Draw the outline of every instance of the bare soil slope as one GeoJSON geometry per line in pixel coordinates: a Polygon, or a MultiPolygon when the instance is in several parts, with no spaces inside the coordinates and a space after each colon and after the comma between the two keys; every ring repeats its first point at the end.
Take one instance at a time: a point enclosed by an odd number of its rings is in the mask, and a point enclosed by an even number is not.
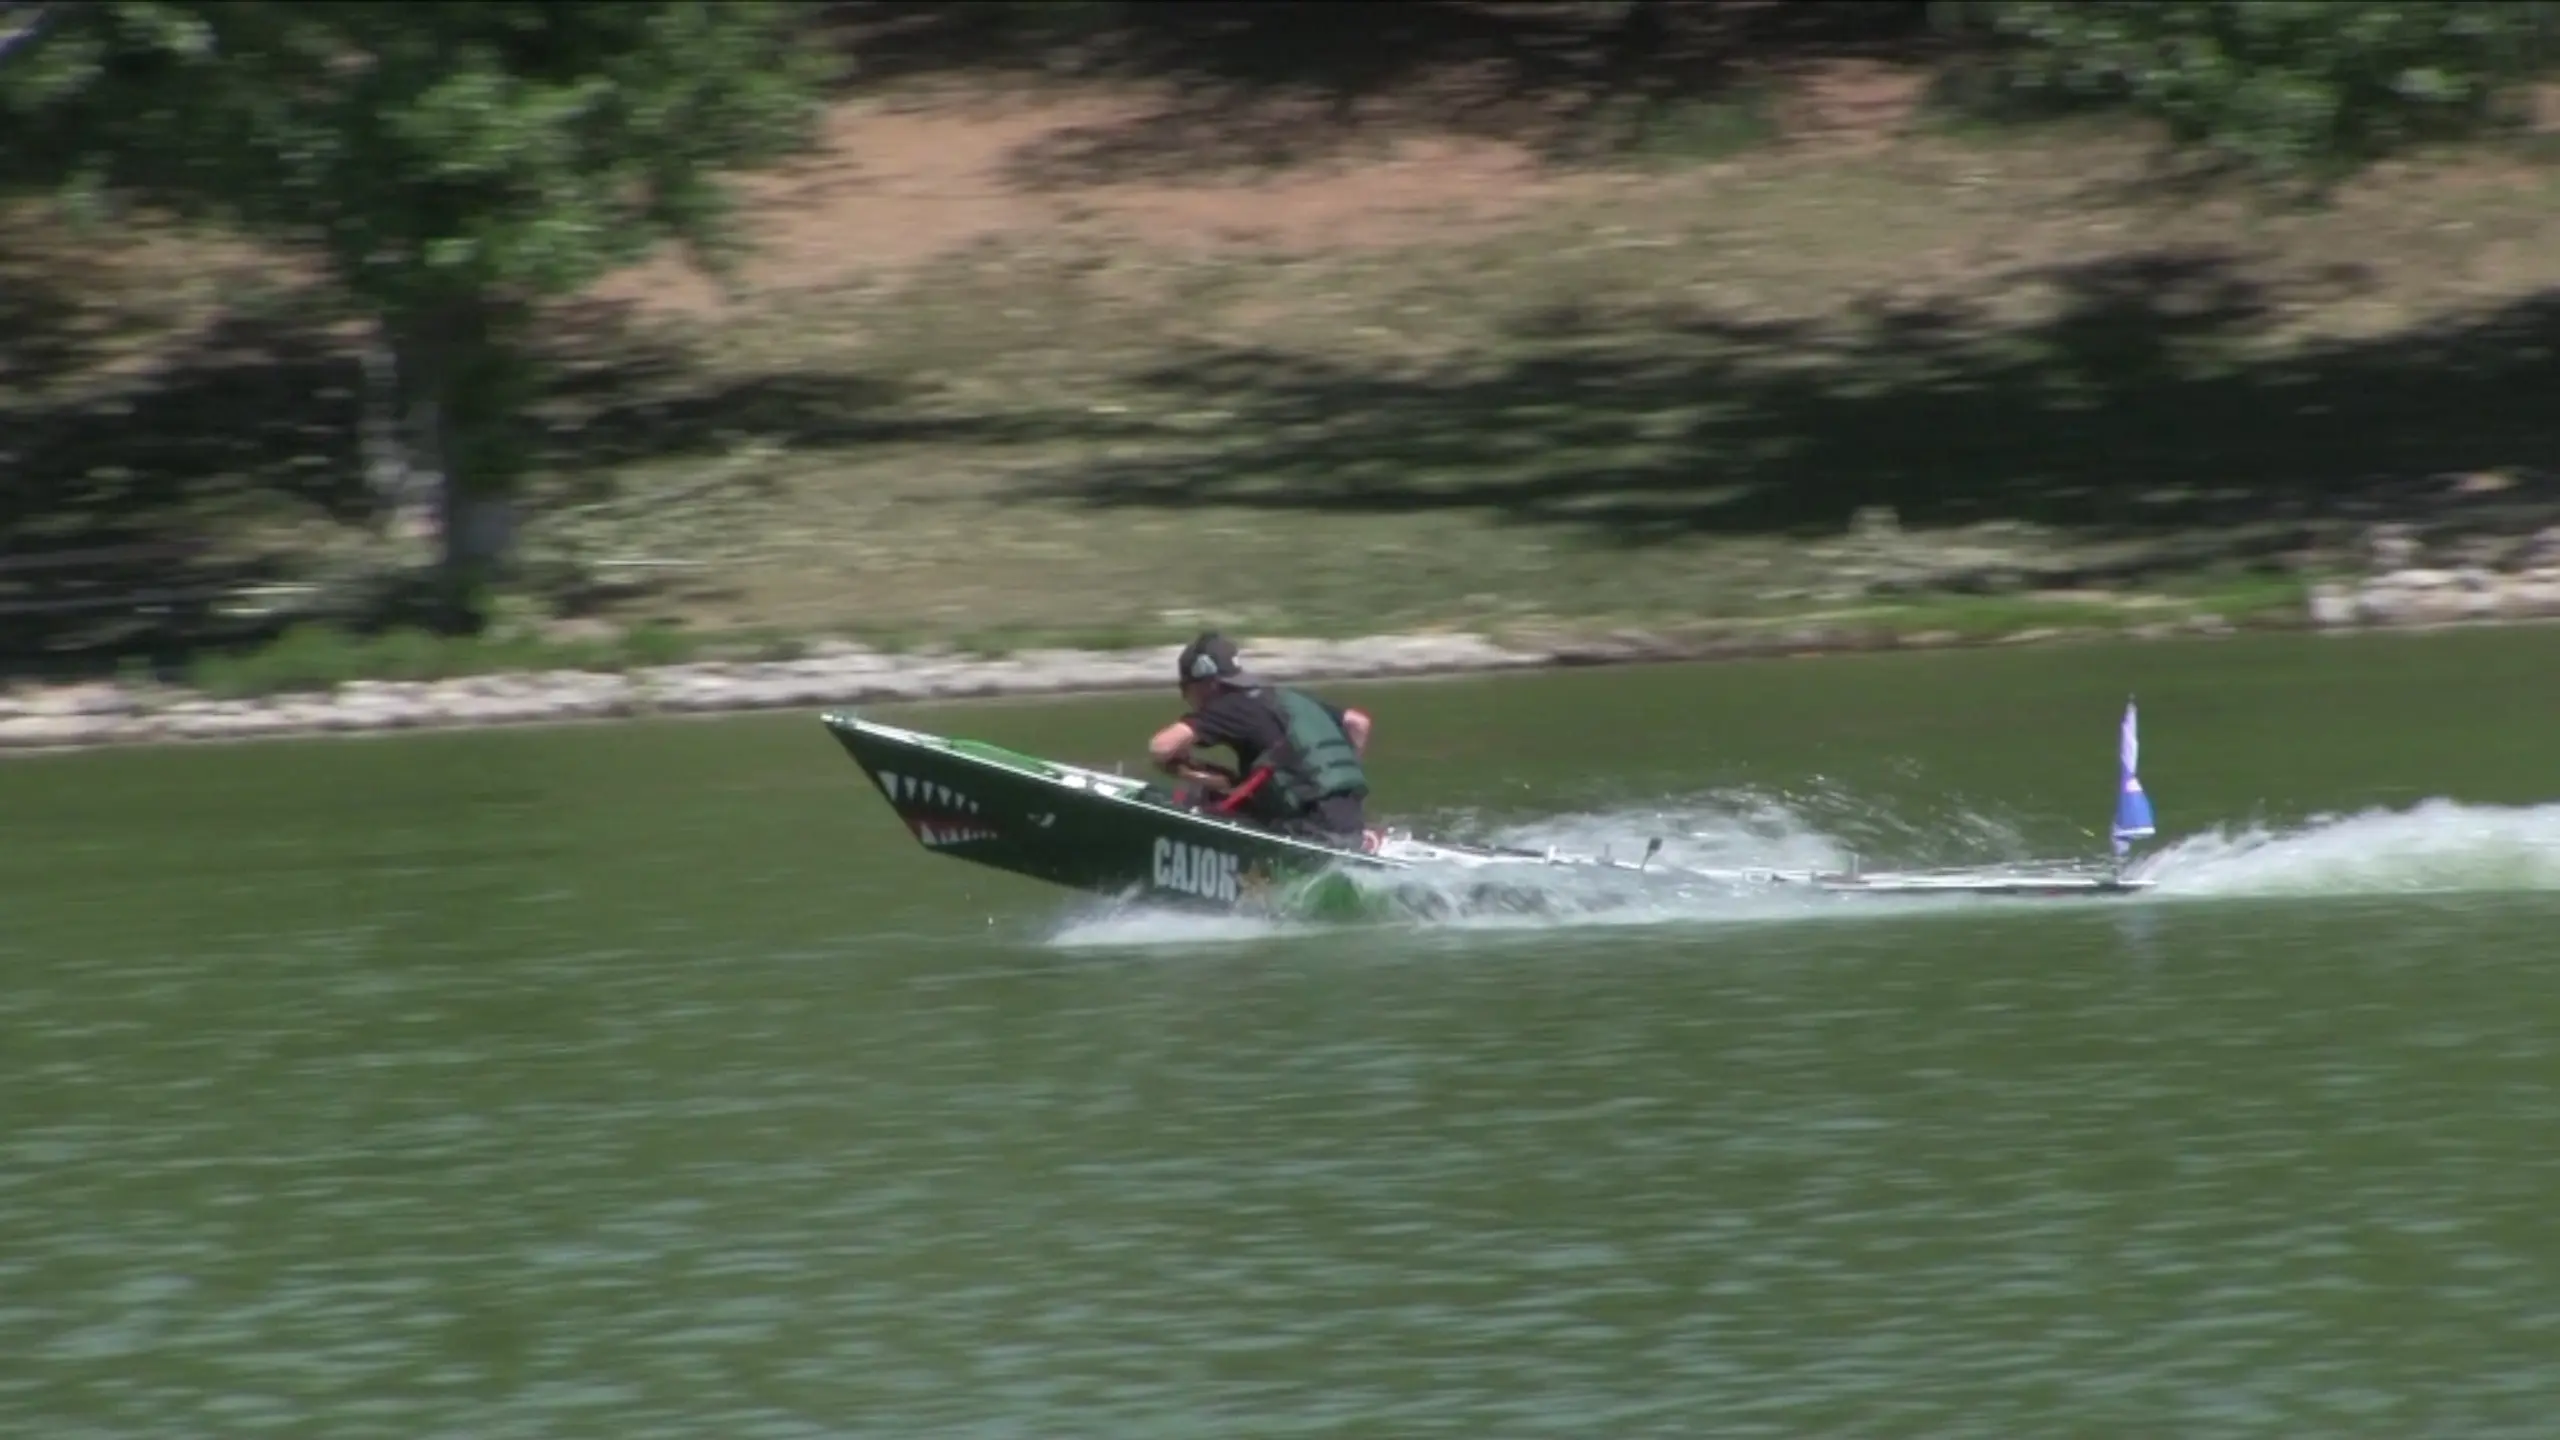
{"type": "MultiPolygon", "coordinates": [[[[2549,168],[2508,156],[2384,170],[2323,211],[2283,212],[2163,183],[2148,146],[2122,133],[1966,134],[1927,119],[1916,72],[1852,60],[1799,71],[1748,98],[1670,112],[1631,157],[1569,163],[1520,122],[1430,124],[1429,109],[1271,96],[1207,106],[1177,88],[1033,86],[995,97],[918,88],[839,107],[823,154],[750,186],[752,253],[727,292],[670,259],[562,309],[545,479],[526,513],[526,554],[570,608],[772,630],[880,635],[1155,636],[1209,619],[1253,632],[1700,622],[1894,610],[1926,587],[2083,592],[2042,602],[2076,612],[2137,583],[2219,605],[2293,602],[2292,568],[2328,563],[2374,519],[2406,515],[2508,537],[2538,522],[2560,424],[2560,185],[2549,168]]],[[[220,518],[273,571],[361,536],[352,362],[320,332],[267,325],[294,287],[272,264],[141,242],[70,247],[126,279],[60,284],[66,247],[21,231],[0,393],[29,449],[95,477],[90,500],[156,485],[167,514],[220,518]]],[[[77,496],[10,516],[13,544],[81,530],[77,496]]]]}

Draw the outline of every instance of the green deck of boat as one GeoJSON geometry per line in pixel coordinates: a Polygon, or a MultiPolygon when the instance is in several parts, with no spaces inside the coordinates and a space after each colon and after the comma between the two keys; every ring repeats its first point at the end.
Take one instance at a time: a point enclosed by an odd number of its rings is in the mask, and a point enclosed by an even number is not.
{"type": "Polygon", "coordinates": [[[1063,772],[1050,762],[990,743],[966,739],[944,738],[941,743],[950,751],[967,757],[1001,765],[1045,778],[1058,778],[1063,772]]]}

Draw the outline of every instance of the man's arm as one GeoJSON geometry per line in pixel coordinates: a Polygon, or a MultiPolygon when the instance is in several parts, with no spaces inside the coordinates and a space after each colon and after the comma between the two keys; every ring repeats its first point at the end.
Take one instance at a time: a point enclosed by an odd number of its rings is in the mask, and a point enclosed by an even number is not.
{"type": "Polygon", "coordinates": [[[1341,706],[1319,699],[1320,704],[1342,729],[1357,753],[1364,758],[1371,731],[1371,718],[1366,712],[1355,707],[1341,706]]]}
{"type": "Polygon", "coordinates": [[[1150,758],[1158,767],[1170,773],[1176,772],[1189,755],[1192,748],[1197,743],[1197,736],[1187,721],[1176,721],[1156,733],[1148,743],[1150,758]]]}
{"type": "Polygon", "coordinates": [[[1149,743],[1150,759],[1161,769],[1171,774],[1222,789],[1232,786],[1237,777],[1224,767],[1200,764],[1191,758],[1191,748],[1204,742],[1186,719],[1169,725],[1152,737],[1149,743]]]}
{"type": "Polygon", "coordinates": [[[1346,735],[1353,745],[1356,753],[1364,757],[1371,731],[1371,718],[1367,713],[1357,708],[1347,708],[1341,712],[1341,723],[1346,735]]]}

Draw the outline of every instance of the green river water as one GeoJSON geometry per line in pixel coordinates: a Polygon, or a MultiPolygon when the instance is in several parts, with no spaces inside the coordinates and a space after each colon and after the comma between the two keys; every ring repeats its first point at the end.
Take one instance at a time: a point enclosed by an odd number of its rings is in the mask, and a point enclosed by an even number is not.
{"type": "MultiPolygon", "coordinates": [[[[0,764],[0,1435],[31,1437],[789,1437],[2208,1436],[2547,1437],[2560,1425],[2560,631],[1851,658],[1325,688],[1374,708],[1380,813],[1466,833],[1627,845],[1663,831],[1675,857],[1919,864],[2084,853],[2102,843],[2124,696],[2139,692],[2163,890],[2134,902],[1785,903],[1688,894],[1570,917],[1321,931],[1122,913],[921,851],[809,715],[72,755],[0,764]]],[[[894,709],[888,717],[1094,763],[1136,757],[1172,697],[894,709]]]]}

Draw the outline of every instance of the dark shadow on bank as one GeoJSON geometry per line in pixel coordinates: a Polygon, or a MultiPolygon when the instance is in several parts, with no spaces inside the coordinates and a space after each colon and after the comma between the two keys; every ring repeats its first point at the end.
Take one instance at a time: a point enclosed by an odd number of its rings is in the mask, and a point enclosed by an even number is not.
{"type": "MultiPolygon", "coordinates": [[[[0,551],[0,677],[98,673],[136,660],[173,674],[199,653],[262,645],[303,614],[241,605],[258,588],[305,584],[380,540],[386,517],[367,473],[365,370],[347,332],[293,313],[230,320],[114,380],[88,373],[76,387],[61,382],[97,359],[82,339],[77,298],[16,282],[0,301],[0,551]]],[[[565,308],[549,328],[529,437],[536,482],[528,507],[615,501],[615,468],[639,461],[727,454],[746,441],[810,449],[947,437],[996,444],[1055,432],[1039,417],[922,418],[900,413],[905,387],[864,374],[718,374],[685,345],[644,330],[613,306],[565,308]]],[[[446,623],[446,597],[420,577],[375,576],[343,593],[326,617],[357,632],[446,623]]]]}
{"type": "MultiPolygon", "coordinates": [[[[1166,412],[1213,408],[1229,414],[1217,443],[1052,479],[1045,492],[1106,507],[1177,509],[1218,505],[1348,513],[1481,512],[1633,547],[1704,535],[1837,536],[1868,507],[1890,507],[1906,528],[2020,519],[2097,540],[2203,537],[2261,550],[2311,542],[2337,525],[2409,520],[2509,529],[2550,521],[2553,497],[2532,478],[2560,468],[2560,291],[2384,337],[2282,348],[2260,342],[2281,303],[2218,254],[2161,254],[2009,278],[2007,286],[2050,285],[2057,303],[2043,323],[2005,327],[1973,303],[1869,304],[1829,326],[1740,320],[1715,313],[1550,312],[1490,347],[1483,362],[1416,376],[1305,354],[1209,349],[1149,377],[1166,412]]],[[[2324,277],[2342,295],[2356,276],[2324,277]]]]}
{"type": "Polygon", "coordinates": [[[88,652],[165,656],[170,646],[227,631],[232,598],[288,576],[286,557],[240,553],[220,543],[223,528],[250,515],[302,514],[344,524],[360,514],[362,470],[353,455],[352,367],[334,358],[321,331],[240,319],[213,326],[181,355],[153,355],[147,367],[129,360],[112,379],[90,370],[106,357],[77,300],[26,274],[13,274],[7,315],[0,323],[0,448],[0,666],[38,672],[88,652]],[[66,378],[91,371],[72,397],[66,378]]]}

